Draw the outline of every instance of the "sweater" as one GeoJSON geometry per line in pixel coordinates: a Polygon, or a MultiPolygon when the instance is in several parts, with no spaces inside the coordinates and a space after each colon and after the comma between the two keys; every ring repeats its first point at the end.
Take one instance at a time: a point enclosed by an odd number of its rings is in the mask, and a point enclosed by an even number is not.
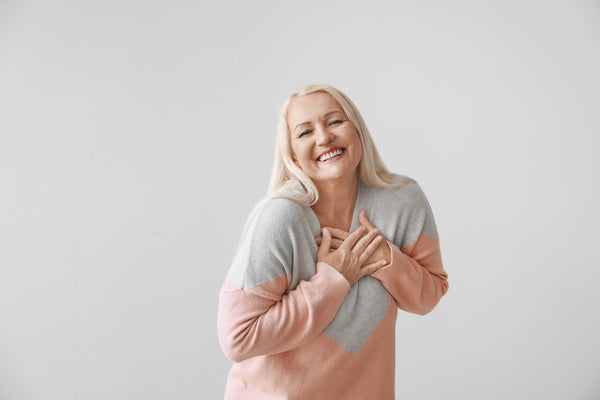
{"type": "Polygon", "coordinates": [[[394,399],[395,365],[395,324],[398,310],[425,315],[435,306],[448,289],[447,275],[442,266],[438,235],[430,205],[418,184],[412,181],[398,188],[370,187],[359,181],[351,226],[351,232],[360,226],[358,212],[366,208],[368,218],[386,240],[391,252],[391,262],[371,275],[364,276],[351,286],[338,271],[326,263],[317,261],[318,247],[314,238],[321,235],[321,226],[312,208],[281,198],[268,200],[253,217],[238,249],[219,295],[218,334],[222,349],[234,363],[229,373],[225,391],[225,399],[394,399]]]}

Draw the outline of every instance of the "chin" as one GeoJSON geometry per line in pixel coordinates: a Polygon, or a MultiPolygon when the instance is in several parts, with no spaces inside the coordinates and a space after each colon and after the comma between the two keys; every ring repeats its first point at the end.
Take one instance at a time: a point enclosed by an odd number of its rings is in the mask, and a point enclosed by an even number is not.
{"type": "Polygon", "coordinates": [[[324,174],[318,174],[313,177],[310,177],[316,182],[321,182],[334,181],[342,179],[349,178],[352,176],[358,176],[357,170],[355,174],[351,172],[346,170],[347,171],[331,171],[330,173],[324,174]]]}

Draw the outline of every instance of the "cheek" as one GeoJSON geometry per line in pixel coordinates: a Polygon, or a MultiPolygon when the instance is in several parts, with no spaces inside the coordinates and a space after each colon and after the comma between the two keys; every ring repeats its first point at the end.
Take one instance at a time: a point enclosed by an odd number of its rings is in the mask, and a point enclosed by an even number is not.
{"type": "Polygon", "coordinates": [[[304,161],[306,150],[303,146],[296,143],[296,144],[292,145],[291,148],[292,150],[292,154],[295,158],[296,163],[298,164],[298,163],[302,164],[304,161]]]}
{"type": "Polygon", "coordinates": [[[299,156],[304,157],[306,156],[308,150],[307,146],[303,143],[296,145],[296,152],[299,156]]]}
{"type": "Polygon", "coordinates": [[[349,139],[350,142],[356,151],[357,153],[362,154],[362,145],[359,137],[357,132],[355,131],[353,131],[349,139]]]}
{"type": "Polygon", "coordinates": [[[357,138],[356,144],[357,142],[357,148],[358,152],[362,159],[362,155],[363,151],[362,145],[359,138],[358,140],[357,138]]]}

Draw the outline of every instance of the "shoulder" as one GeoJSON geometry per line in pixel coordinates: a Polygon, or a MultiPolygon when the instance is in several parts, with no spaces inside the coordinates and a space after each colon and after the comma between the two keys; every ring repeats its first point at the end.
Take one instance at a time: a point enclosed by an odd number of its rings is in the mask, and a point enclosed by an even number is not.
{"type": "Polygon", "coordinates": [[[292,200],[284,198],[271,198],[260,205],[255,217],[255,224],[265,229],[279,231],[299,223],[304,219],[305,207],[292,200]]]}
{"type": "Polygon", "coordinates": [[[420,185],[412,179],[399,175],[395,175],[391,182],[396,187],[366,187],[364,204],[371,208],[371,214],[374,220],[383,226],[394,220],[396,236],[402,238],[402,245],[416,241],[418,235],[422,234],[433,237],[437,237],[437,231],[431,207],[427,198],[420,185]]]}
{"type": "Polygon", "coordinates": [[[303,206],[288,199],[277,198],[265,200],[258,204],[251,215],[242,235],[230,272],[233,280],[238,287],[245,289],[271,280],[283,274],[290,275],[291,266],[293,262],[293,243],[304,225],[300,222],[303,217],[303,206]]]}
{"type": "Polygon", "coordinates": [[[372,198],[374,202],[405,210],[424,210],[430,207],[424,192],[418,183],[413,179],[402,175],[394,174],[390,182],[394,187],[366,187],[365,191],[367,196],[372,198]]]}
{"type": "Polygon", "coordinates": [[[283,198],[273,198],[264,201],[259,204],[251,217],[244,234],[246,240],[258,241],[262,241],[267,238],[274,239],[278,243],[283,244],[290,241],[308,226],[306,207],[299,204],[292,200],[283,198]]]}
{"type": "Polygon", "coordinates": [[[302,212],[305,207],[298,203],[292,200],[285,198],[272,198],[265,201],[262,205],[260,209],[263,215],[284,217],[291,213],[295,213],[302,212]]]}

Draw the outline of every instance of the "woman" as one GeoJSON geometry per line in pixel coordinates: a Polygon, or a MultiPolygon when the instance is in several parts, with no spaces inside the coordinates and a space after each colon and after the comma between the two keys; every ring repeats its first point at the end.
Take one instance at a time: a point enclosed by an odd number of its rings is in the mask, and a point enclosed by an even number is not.
{"type": "Polygon", "coordinates": [[[251,216],[239,248],[221,292],[218,319],[219,337],[223,350],[234,363],[228,377],[225,399],[394,399],[395,327],[397,309],[420,314],[428,313],[448,290],[447,275],[442,266],[437,232],[431,209],[421,189],[414,180],[389,173],[380,158],[363,120],[353,103],[337,89],[323,85],[311,85],[300,90],[285,102],[280,116],[274,170],[268,195],[251,216]]]}

